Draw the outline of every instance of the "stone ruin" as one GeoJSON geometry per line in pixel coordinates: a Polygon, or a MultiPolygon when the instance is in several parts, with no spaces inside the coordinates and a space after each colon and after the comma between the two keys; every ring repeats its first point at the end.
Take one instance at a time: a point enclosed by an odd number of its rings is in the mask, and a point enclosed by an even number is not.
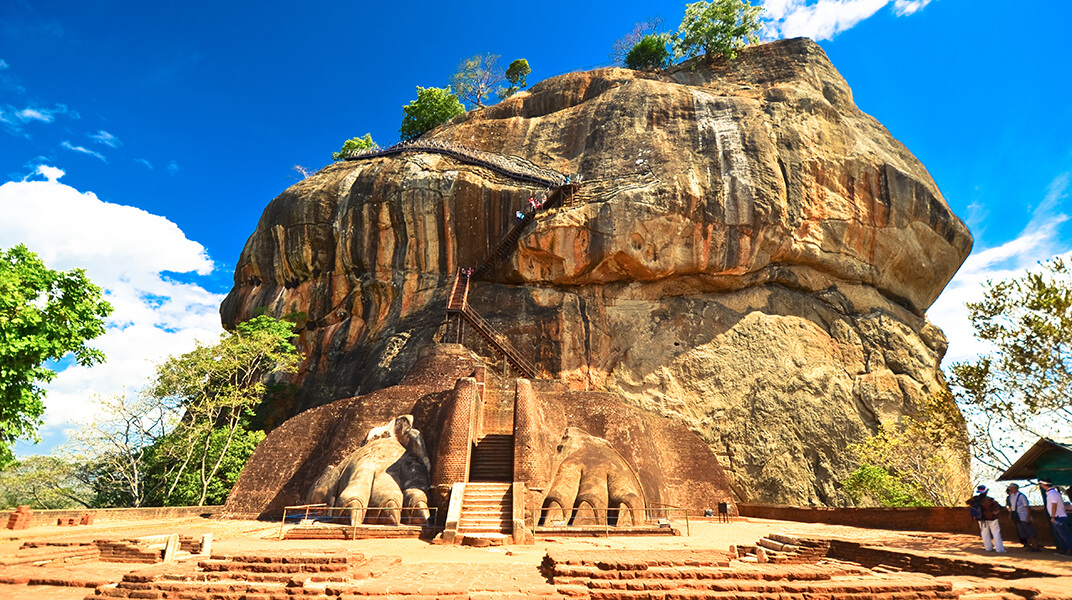
{"type": "Polygon", "coordinates": [[[839,483],[856,466],[846,447],[875,433],[880,422],[913,414],[923,399],[946,388],[939,367],[947,342],[925,313],[971,250],[972,239],[920,162],[880,124],[855,106],[850,89],[816,44],[798,38],[745,49],[738,60],[685,65],[655,74],[611,68],[554,77],[492,107],[468,112],[410,144],[349,157],[292,186],[269,204],[237,263],[234,287],[220,309],[226,327],[259,313],[304,315],[298,344],[308,355],[296,377],[297,393],[272,407],[270,434],[254,454],[226,502],[230,515],[278,516],[286,506],[322,502],[342,508],[350,522],[415,524],[427,517],[455,532],[499,531],[523,538],[542,526],[631,526],[650,521],[664,506],[701,510],[740,501],[836,506],[848,502],[839,483]]]}

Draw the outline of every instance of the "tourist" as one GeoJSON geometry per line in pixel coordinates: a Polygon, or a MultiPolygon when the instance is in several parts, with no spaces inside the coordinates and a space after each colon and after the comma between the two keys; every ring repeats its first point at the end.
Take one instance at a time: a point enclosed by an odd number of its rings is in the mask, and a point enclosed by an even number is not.
{"type": "Polygon", "coordinates": [[[1072,556],[1072,533],[1069,532],[1067,512],[1064,505],[1064,501],[1059,491],[1048,478],[1039,478],[1039,486],[1044,494],[1044,501],[1050,520],[1051,528],[1058,555],[1072,556]]]}
{"type": "Polygon", "coordinates": [[[524,220],[525,216],[519,209],[516,213],[515,213],[518,220],[524,220]]]}
{"type": "Polygon", "coordinates": [[[1010,484],[1007,488],[1006,508],[1010,511],[1010,516],[1015,525],[1019,537],[1026,550],[1033,552],[1041,551],[1037,544],[1037,534],[1032,521],[1029,500],[1019,489],[1018,484],[1010,484]]]}
{"type": "Polygon", "coordinates": [[[1000,532],[1000,527],[998,519],[1002,508],[996,501],[987,495],[988,489],[985,485],[979,485],[976,489],[976,495],[966,502],[970,508],[972,518],[978,521],[985,551],[1005,552],[1000,532]]]}

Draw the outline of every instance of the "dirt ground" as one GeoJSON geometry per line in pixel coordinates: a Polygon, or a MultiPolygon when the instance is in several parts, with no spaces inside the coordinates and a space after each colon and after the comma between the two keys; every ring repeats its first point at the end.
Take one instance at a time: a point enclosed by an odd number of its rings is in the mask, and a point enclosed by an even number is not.
{"type": "MultiPolygon", "coordinates": [[[[213,555],[251,554],[259,551],[344,550],[370,557],[399,557],[398,573],[434,577],[439,574],[460,580],[467,577],[500,578],[505,590],[511,587],[521,594],[550,584],[539,574],[539,564],[548,551],[597,549],[614,550],[727,550],[730,545],[752,545],[770,532],[801,537],[848,540],[963,560],[999,561],[1009,566],[1019,566],[1055,575],[1051,577],[1006,581],[961,576],[941,578],[953,581],[954,587],[980,590],[1031,587],[1051,598],[1072,598],[1072,558],[1053,555],[1052,551],[1028,554],[1014,541],[1003,556],[985,552],[978,536],[891,531],[746,518],[727,523],[706,519],[688,521],[688,535],[674,536],[572,537],[538,538],[534,545],[476,548],[435,544],[416,539],[364,540],[279,540],[279,523],[186,518],[135,522],[98,522],[93,525],[70,527],[45,526],[0,533],[0,559],[13,557],[24,542],[87,542],[103,539],[126,539],[152,535],[178,533],[184,536],[213,535],[213,555]]],[[[95,562],[68,566],[43,566],[21,565],[0,567],[0,581],[17,581],[28,576],[40,580],[47,580],[54,585],[0,584],[0,600],[79,600],[91,594],[93,583],[119,580],[128,572],[144,569],[147,565],[95,562]],[[80,585],[84,587],[63,587],[62,583],[80,585]]]]}

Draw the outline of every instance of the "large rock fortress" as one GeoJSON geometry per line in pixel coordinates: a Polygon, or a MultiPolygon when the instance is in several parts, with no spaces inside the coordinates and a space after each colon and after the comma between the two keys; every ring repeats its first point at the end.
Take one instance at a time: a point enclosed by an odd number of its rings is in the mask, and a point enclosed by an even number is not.
{"type": "MultiPolygon", "coordinates": [[[[924,314],[972,249],[970,232],[950,210],[924,166],[877,121],[854,106],[851,90],[817,45],[803,38],[748,48],[734,62],[692,63],[656,74],[608,68],[554,77],[492,107],[468,112],[423,137],[520,159],[570,175],[581,184],[563,205],[542,213],[501,260],[473,280],[468,302],[535,364],[538,378],[560,380],[554,402],[595,393],[604,407],[617,403],[661,431],[689,431],[705,444],[738,500],[817,504],[843,503],[838,483],[854,466],[845,446],[873,434],[879,421],[911,413],[922,399],[945,386],[938,368],[947,342],[924,314]]],[[[221,313],[228,328],[258,312],[305,315],[300,345],[308,353],[292,403],[277,407],[277,420],[338,400],[396,387],[417,362],[419,351],[446,335],[444,307],[457,271],[477,265],[516,223],[515,213],[544,189],[441,153],[409,152],[334,164],[288,189],[270,203],[243,251],[221,313]]],[[[313,446],[293,456],[277,448],[258,452],[252,461],[305,461],[313,446]]],[[[413,410],[412,397],[377,411],[385,419],[413,410]]],[[[394,392],[346,401],[351,413],[364,403],[379,407],[394,392]]],[[[429,412],[422,430],[437,427],[429,412]]]]}

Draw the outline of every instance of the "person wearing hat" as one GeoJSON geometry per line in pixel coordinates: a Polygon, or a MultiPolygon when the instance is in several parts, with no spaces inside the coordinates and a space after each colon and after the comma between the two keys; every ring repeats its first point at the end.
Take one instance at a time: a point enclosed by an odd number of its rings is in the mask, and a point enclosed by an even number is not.
{"type": "Polygon", "coordinates": [[[1027,497],[1019,489],[1018,485],[1014,483],[1007,487],[1006,507],[1010,512],[1010,516],[1016,527],[1018,535],[1026,550],[1037,553],[1041,550],[1037,543],[1037,533],[1034,527],[1030,513],[1030,505],[1027,497]]]}
{"type": "Polygon", "coordinates": [[[1051,528],[1056,546],[1057,554],[1062,555],[1072,556],[1072,533],[1068,528],[1068,519],[1063,499],[1059,491],[1048,478],[1039,478],[1039,486],[1044,494],[1044,502],[1048,514],[1050,518],[1051,528]]]}
{"type": "Polygon", "coordinates": [[[1002,509],[1001,505],[987,495],[988,489],[985,485],[979,485],[976,489],[976,495],[967,501],[973,518],[979,522],[980,529],[985,551],[995,551],[999,553],[1005,553],[1000,531],[1000,526],[998,518],[1002,509]]]}

